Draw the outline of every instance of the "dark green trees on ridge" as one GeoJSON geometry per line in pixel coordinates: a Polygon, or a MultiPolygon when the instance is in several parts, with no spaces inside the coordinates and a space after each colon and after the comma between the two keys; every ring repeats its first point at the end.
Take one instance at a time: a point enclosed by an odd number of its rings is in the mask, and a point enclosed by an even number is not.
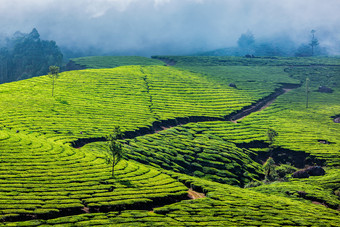
{"type": "Polygon", "coordinates": [[[0,83],[8,82],[30,78],[36,76],[48,74],[50,65],[55,65],[61,67],[63,56],[59,48],[54,41],[41,40],[37,30],[33,29],[31,33],[25,34],[18,32],[15,33],[12,38],[8,38],[5,47],[0,47],[0,83]]]}

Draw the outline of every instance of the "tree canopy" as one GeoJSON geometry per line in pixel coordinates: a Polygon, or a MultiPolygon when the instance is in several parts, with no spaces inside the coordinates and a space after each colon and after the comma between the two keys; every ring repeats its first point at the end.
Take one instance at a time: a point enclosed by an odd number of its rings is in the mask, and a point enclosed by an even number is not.
{"type": "Polygon", "coordinates": [[[7,38],[5,47],[0,48],[0,83],[9,82],[29,78],[46,74],[49,72],[49,66],[52,65],[61,66],[63,57],[61,52],[55,41],[41,40],[38,31],[34,28],[30,34],[24,34],[20,32],[16,32],[11,38],[7,38]]]}

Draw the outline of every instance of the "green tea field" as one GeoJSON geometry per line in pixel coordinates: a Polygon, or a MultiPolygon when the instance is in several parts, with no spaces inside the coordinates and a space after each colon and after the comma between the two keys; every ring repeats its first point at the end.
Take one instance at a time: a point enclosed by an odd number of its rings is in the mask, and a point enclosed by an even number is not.
{"type": "Polygon", "coordinates": [[[88,57],[73,59],[69,65],[72,70],[59,73],[52,97],[52,79],[47,75],[0,85],[0,226],[340,226],[340,125],[337,120],[340,115],[340,58],[292,58],[195,57],[155,56],[151,58],[135,57],[88,57]],[[109,141],[105,138],[114,131],[117,125],[121,128],[123,135],[119,140],[123,151],[123,158],[115,167],[113,177],[111,166],[107,161],[109,141]],[[309,167],[323,169],[325,174],[311,174],[304,178],[295,178],[296,171],[305,171],[309,167]],[[326,93],[320,87],[328,88],[326,93]]]}

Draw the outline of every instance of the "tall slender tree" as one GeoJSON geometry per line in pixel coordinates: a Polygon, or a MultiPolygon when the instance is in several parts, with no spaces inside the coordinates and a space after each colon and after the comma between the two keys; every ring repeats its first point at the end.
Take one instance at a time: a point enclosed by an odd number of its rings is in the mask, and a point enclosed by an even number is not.
{"type": "Polygon", "coordinates": [[[268,150],[269,152],[270,158],[273,154],[273,152],[275,147],[274,143],[276,138],[277,135],[278,137],[278,133],[273,129],[269,128],[266,133],[267,135],[268,140],[269,144],[268,150]]]}
{"type": "Polygon", "coordinates": [[[316,38],[315,37],[315,32],[316,32],[315,30],[311,30],[311,34],[312,34],[311,40],[309,44],[311,46],[312,50],[312,56],[314,56],[314,51],[315,47],[319,45],[318,39],[316,38]]]}
{"type": "Polygon", "coordinates": [[[55,83],[55,79],[57,79],[59,75],[59,67],[57,66],[50,66],[49,69],[50,70],[49,75],[53,82],[52,83],[52,97],[54,94],[54,89],[55,83]]]}
{"type": "Polygon", "coordinates": [[[309,88],[309,84],[310,80],[307,76],[306,81],[306,108],[308,108],[309,96],[309,91],[310,93],[309,88]]]}
{"type": "Polygon", "coordinates": [[[106,159],[109,164],[112,164],[112,177],[114,177],[114,169],[116,165],[120,162],[123,157],[123,152],[122,143],[118,140],[123,138],[123,134],[119,126],[115,126],[113,133],[108,136],[107,135],[108,145],[108,150],[109,154],[106,159]]]}

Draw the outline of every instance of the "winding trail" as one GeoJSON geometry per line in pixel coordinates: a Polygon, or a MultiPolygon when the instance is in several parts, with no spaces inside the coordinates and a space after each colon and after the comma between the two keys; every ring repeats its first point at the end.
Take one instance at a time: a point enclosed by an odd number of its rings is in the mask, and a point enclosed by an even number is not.
{"type": "MultiPolygon", "coordinates": [[[[277,97],[286,93],[301,86],[301,84],[289,84],[283,83],[281,87],[277,89],[271,94],[263,98],[252,104],[230,114],[223,117],[209,117],[201,116],[179,117],[174,119],[162,120],[157,121],[153,122],[152,126],[146,127],[142,127],[137,130],[133,131],[125,131],[123,139],[130,139],[134,138],[138,136],[143,136],[149,134],[154,134],[172,127],[174,127],[189,123],[193,123],[209,121],[231,121],[236,123],[245,117],[249,115],[254,112],[263,110],[275,101],[277,97]]],[[[87,138],[80,138],[70,143],[73,148],[80,148],[90,143],[95,142],[106,141],[106,139],[103,135],[103,137],[87,138]]]]}
{"type": "Polygon", "coordinates": [[[235,115],[231,120],[232,122],[236,123],[246,117],[251,113],[261,111],[270,106],[276,99],[279,95],[283,95],[283,94],[287,93],[293,89],[294,88],[282,88],[282,94],[273,95],[275,96],[274,98],[267,101],[265,99],[262,103],[261,101],[256,104],[248,109],[243,111],[242,113],[239,113],[239,115],[235,115]],[[243,114],[247,114],[243,116],[242,116],[243,114]],[[251,112],[248,114],[246,113],[251,112]]]}
{"type": "MultiPolygon", "coordinates": [[[[301,85],[291,84],[282,84],[282,86],[274,91],[273,93],[261,99],[249,106],[244,107],[240,110],[223,117],[212,117],[192,116],[184,118],[178,118],[166,120],[158,121],[154,122],[151,127],[142,127],[135,131],[131,131],[125,132],[125,135],[123,139],[128,139],[140,136],[159,132],[168,128],[173,127],[192,122],[217,121],[231,121],[236,123],[253,112],[260,111],[264,109],[274,102],[277,97],[288,92],[293,89],[298,87],[301,85]]],[[[175,198],[167,199],[170,201],[161,200],[152,202],[148,204],[141,204],[143,205],[134,204],[130,206],[124,207],[107,207],[103,206],[98,208],[98,210],[91,210],[85,206],[81,209],[80,213],[89,213],[104,212],[114,210],[120,211],[130,209],[137,209],[148,210],[153,213],[154,208],[159,207],[170,204],[180,201],[190,199],[194,200],[204,198],[207,196],[203,193],[201,193],[194,190],[188,186],[188,194],[179,198],[175,198]]],[[[96,138],[82,138],[72,142],[71,145],[75,148],[80,148],[89,143],[94,142],[102,141],[106,141],[106,137],[98,137],[96,138]]],[[[57,217],[65,216],[58,214],[57,217]]],[[[37,219],[32,217],[27,220],[33,219],[37,219]]],[[[145,79],[147,83],[147,78],[145,78],[145,79]]]]}

